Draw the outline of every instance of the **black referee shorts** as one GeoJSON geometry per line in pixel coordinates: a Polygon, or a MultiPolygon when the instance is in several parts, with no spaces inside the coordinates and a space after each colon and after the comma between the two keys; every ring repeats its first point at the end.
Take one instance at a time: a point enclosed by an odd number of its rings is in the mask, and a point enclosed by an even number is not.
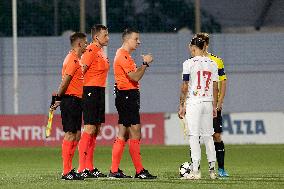
{"type": "Polygon", "coordinates": [[[118,124],[122,124],[126,127],[130,127],[131,125],[140,124],[140,117],[139,113],[140,107],[140,93],[138,89],[134,89],[132,90],[117,90],[116,92],[115,105],[118,112],[119,116],[118,124]]]}
{"type": "Polygon", "coordinates": [[[218,110],[217,113],[217,117],[213,118],[213,122],[214,132],[217,133],[221,133],[223,132],[222,125],[222,115],[221,110],[218,110]]]}
{"type": "Polygon", "coordinates": [[[105,87],[89,86],[84,86],[83,89],[83,99],[82,97],[83,103],[83,113],[84,125],[97,125],[105,122],[105,87]]]}
{"type": "Polygon", "coordinates": [[[60,105],[61,115],[62,120],[63,130],[65,133],[68,132],[76,133],[76,132],[81,130],[82,120],[82,99],[74,96],[64,95],[62,98],[60,105]]]}

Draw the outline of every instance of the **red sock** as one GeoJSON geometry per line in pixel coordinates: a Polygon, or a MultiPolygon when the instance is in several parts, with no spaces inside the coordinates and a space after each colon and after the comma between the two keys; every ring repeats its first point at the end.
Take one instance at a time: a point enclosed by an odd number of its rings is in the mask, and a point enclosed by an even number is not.
{"type": "Polygon", "coordinates": [[[86,162],[86,168],[90,170],[93,170],[94,168],[93,162],[94,158],[93,160],[95,145],[96,147],[96,136],[92,136],[92,137],[89,144],[87,151],[86,162]]]}
{"type": "Polygon", "coordinates": [[[118,171],[119,165],[123,154],[125,143],[125,141],[118,138],[116,138],[116,140],[114,142],[112,152],[112,159],[111,172],[113,172],[113,173],[118,171]]]}
{"type": "Polygon", "coordinates": [[[79,152],[79,165],[78,172],[82,172],[86,167],[86,158],[88,150],[88,147],[91,139],[91,135],[85,132],[83,132],[81,136],[81,139],[80,139],[78,148],[79,152]]]}
{"type": "Polygon", "coordinates": [[[69,164],[70,164],[70,165],[72,169],[72,161],[77,147],[78,143],[78,141],[73,141],[73,144],[71,150],[71,156],[69,164]]]}
{"type": "Polygon", "coordinates": [[[133,164],[134,164],[136,171],[136,173],[140,173],[143,169],[142,160],[140,152],[140,140],[136,139],[129,139],[129,152],[131,156],[133,164]]]}
{"type": "Polygon", "coordinates": [[[70,166],[70,159],[72,162],[71,154],[73,143],[73,141],[68,141],[63,139],[62,146],[62,152],[63,168],[63,174],[65,175],[70,172],[72,168],[72,163],[70,166]]]}

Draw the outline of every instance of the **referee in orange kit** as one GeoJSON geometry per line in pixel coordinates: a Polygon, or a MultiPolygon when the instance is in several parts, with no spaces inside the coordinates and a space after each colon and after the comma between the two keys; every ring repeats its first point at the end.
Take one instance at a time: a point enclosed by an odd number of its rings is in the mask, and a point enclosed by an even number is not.
{"type": "Polygon", "coordinates": [[[140,110],[140,94],[138,81],[142,78],[147,68],[149,67],[153,60],[152,55],[148,54],[146,55],[142,55],[143,59],[143,64],[138,69],[130,54],[135,51],[140,44],[140,36],[138,31],[133,29],[126,29],[122,35],[123,45],[117,50],[114,62],[114,73],[116,85],[116,94],[115,105],[119,115],[119,121],[118,119],[119,128],[118,135],[113,145],[112,154],[112,163],[109,177],[116,178],[130,178],[131,176],[125,175],[121,169],[118,168],[123,154],[125,144],[128,139],[129,152],[136,170],[135,178],[142,179],[155,179],[156,177],[149,173],[143,166],[140,151],[141,130],[139,108],[140,110]]]}
{"type": "Polygon", "coordinates": [[[84,76],[83,97],[83,108],[84,130],[82,134],[81,139],[79,143],[79,165],[78,172],[88,178],[106,177],[106,175],[102,173],[96,168],[94,167],[93,160],[94,152],[96,144],[96,138],[100,131],[100,127],[105,121],[105,91],[107,75],[109,68],[109,63],[107,58],[103,51],[103,47],[107,45],[109,40],[108,29],[105,25],[98,24],[91,28],[91,33],[93,41],[87,48],[81,59],[82,68],[84,76]]]}
{"type": "Polygon", "coordinates": [[[57,96],[55,96],[55,104],[51,105],[54,110],[60,105],[61,115],[64,134],[64,138],[62,144],[62,150],[63,168],[62,179],[67,180],[81,180],[85,179],[81,175],[76,173],[74,169],[72,169],[72,160],[79,140],[80,140],[82,120],[82,104],[83,82],[83,77],[81,69],[81,65],[79,63],[82,54],[85,50],[87,45],[87,39],[86,34],[77,32],[78,33],[73,33],[70,37],[71,46],[72,48],[66,57],[63,63],[62,74],[62,81],[59,87],[57,96]]]}

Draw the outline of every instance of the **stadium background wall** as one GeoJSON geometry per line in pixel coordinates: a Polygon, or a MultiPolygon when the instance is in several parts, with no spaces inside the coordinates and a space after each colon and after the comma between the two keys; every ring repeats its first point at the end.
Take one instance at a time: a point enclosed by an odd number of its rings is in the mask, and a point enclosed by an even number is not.
{"type": "MultiPolygon", "coordinates": [[[[235,112],[263,112],[278,111],[283,112],[284,103],[283,99],[284,93],[283,80],[284,82],[284,53],[282,52],[284,48],[284,33],[255,33],[253,34],[212,34],[211,39],[211,51],[222,58],[225,63],[225,67],[228,77],[228,89],[224,104],[224,112],[232,113],[235,112]]],[[[132,57],[136,59],[138,66],[141,62],[141,53],[146,53],[151,52],[154,56],[154,63],[147,71],[146,75],[141,82],[141,112],[167,112],[171,113],[176,112],[179,98],[179,90],[181,79],[182,63],[190,56],[187,49],[187,45],[191,38],[192,33],[170,33],[141,34],[142,41],[142,45],[132,57]]],[[[46,114],[50,102],[50,96],[53,91],[56,91],[61,79],[61,67],[64,58],[69,49],[68,35],[57,37],[20,37],[18,41],[19,81],[19,114],[46,114]]],[[[12,38],[2,37],[0,41],[0,114],[13,114],[13,72],[12,38]]],[[[121,43],[121,35],[111,33],[108,52],[111,68],[108,79],[109,107],[110,113],[115,113],[114,98],[112,94],[114,78],[113,77],[112,64],[116,49],[120,47],[121,43]]]]}

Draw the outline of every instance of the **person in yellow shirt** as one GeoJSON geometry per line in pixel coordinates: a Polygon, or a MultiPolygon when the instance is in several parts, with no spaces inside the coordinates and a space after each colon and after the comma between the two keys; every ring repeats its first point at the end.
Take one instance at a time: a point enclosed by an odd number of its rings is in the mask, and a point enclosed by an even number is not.
{"type": "Polygon", "coordinates": [[[218,162],[218,175],[221,177],[228,177],[229,175],[226,171],[224,167],[225,148],[221,137],[222,129],[222,110],[224,98],[226,93],[227,77],[226,73],[225,73],[223,60],[217,56],[213,54],[208,52],[209,40],[209,34],[207,33],[197,33],[196,36],[205,40],[206,44],[205,48],[206,54],[209,58],[215,62],[216,62],[218,69],[219,82],[218,83],[218,90],[217,113],[217,117],[213,118],[214,135],[213,136],[215,146],[217,162],[218,162]]]}

